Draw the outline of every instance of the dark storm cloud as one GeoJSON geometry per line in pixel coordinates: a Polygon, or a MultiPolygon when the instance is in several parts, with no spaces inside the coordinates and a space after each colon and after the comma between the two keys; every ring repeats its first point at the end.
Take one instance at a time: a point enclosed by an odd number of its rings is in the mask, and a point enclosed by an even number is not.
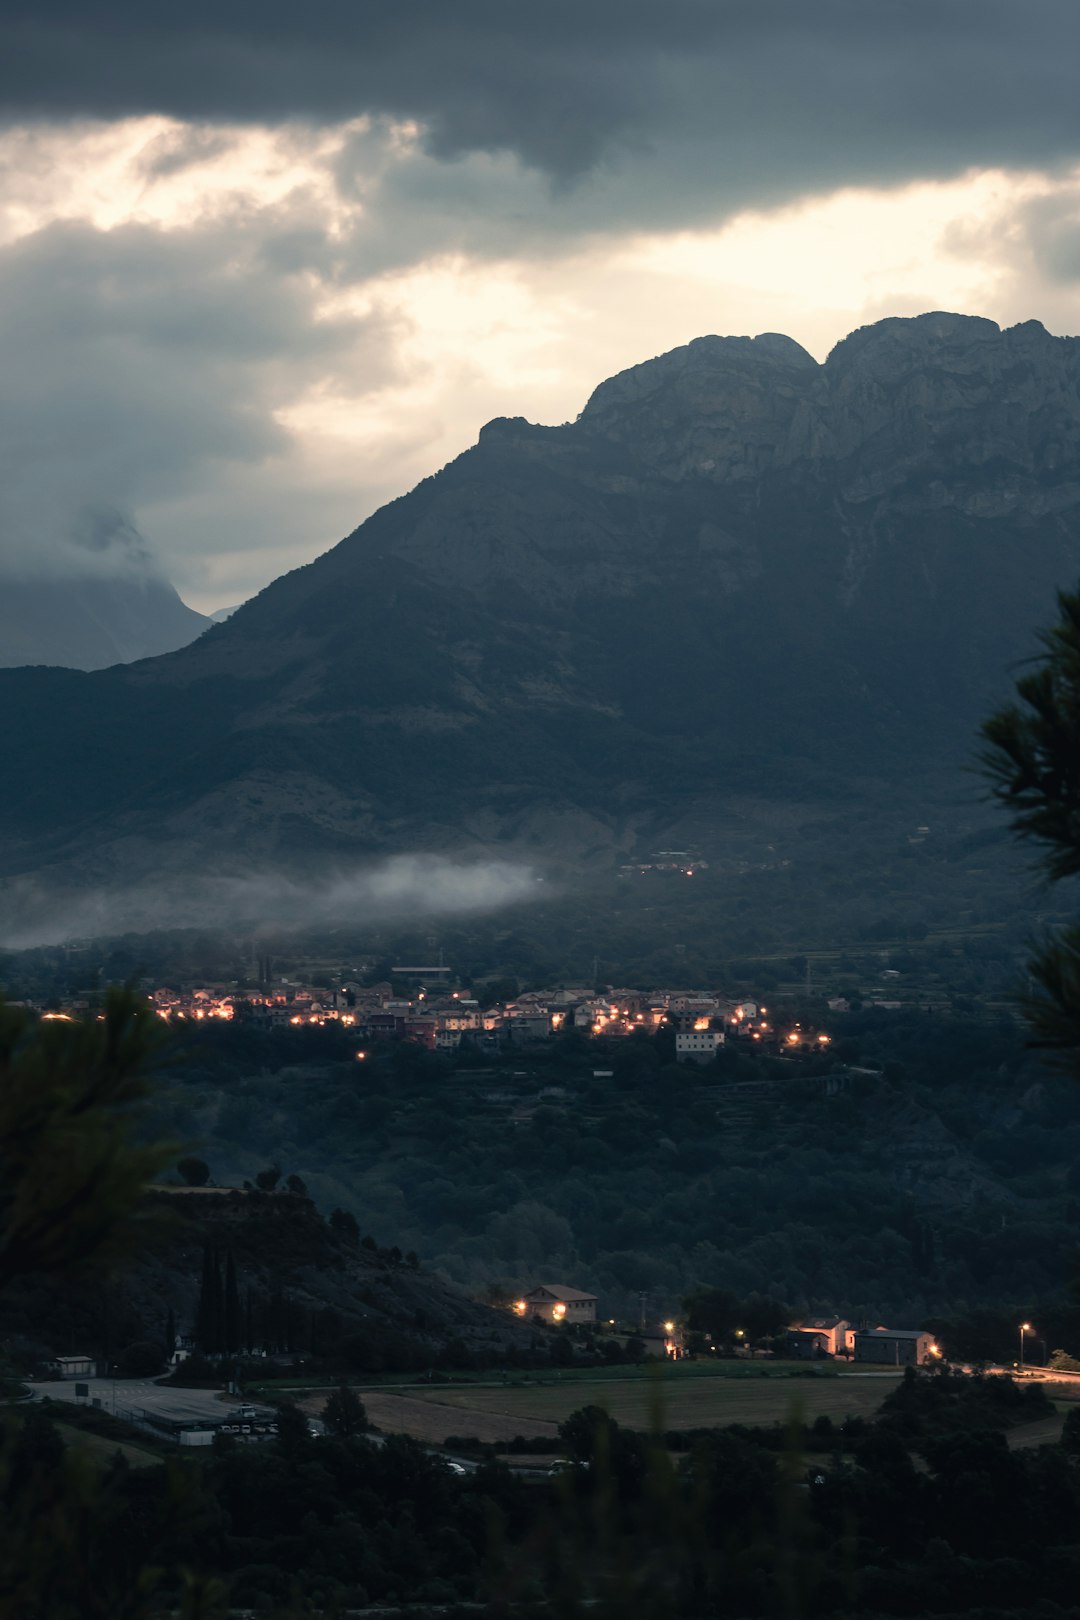
{"type": "Polygon", "coordinates": [[[662,147],[682,155],[666,187],[740,201],[755,189],[767,199],[848,181],[947,173],[972,164],[1048,164],[1080,152],[1080,105],[1073,71],[1080,42],[1080,8],[1071,0],[704,0],[553,0],[531,6],[511,0],[294,1],[198,0],[183,7],[146,6],[145,0],[9,0],[0,33],[0,102],[10,119],[159,111],[194,120],[307,118],[333,121],[366,111],[422,121],[429,150],[444,159],[475,151],[508,151],[563,184],[600,165],[647,160],[662,147]]]}
{"type": "Polygon", "coordinates": [[[346,369],[353,387],[386,379],[388,333],[379,319],[317,318],[315,294],[299,280],[258,270],[261,236],[246,242],[243,220],[225,230],[213,224],[169,235],[135,224],[103,233],[83,224],[55,224],[6,248],[0,256],[0,324],[5,377],[0,396],[0,573],[35,574],[60,566],[98,573],[131,562],[131,548],[87,544],[99,511],[127,512],[148,500],[175,495],[218,476],[229,463],[260,463],[288,454],[290,439],[274,418],[275,406],[292,401],[307,384],[346,369]]]}

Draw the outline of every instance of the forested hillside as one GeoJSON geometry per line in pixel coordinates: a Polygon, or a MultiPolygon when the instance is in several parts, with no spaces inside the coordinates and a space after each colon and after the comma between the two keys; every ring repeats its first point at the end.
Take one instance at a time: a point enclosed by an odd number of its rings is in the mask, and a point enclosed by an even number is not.
{"type": "Polygon", "coordinates": [[[1055,1295],[1069,1281],[1080,1194],[1080,1093],[1034,1064],[1012,1019],[872,1010],[845,1015],[830,1056],[794,1063],[727,1052],[706,1068],[676,1067],[660,1038],[610,1043],[567,1040],[504,1057],[442,1058],[407,1045],[377,1049],[361,1064],[343,1037],[335,1055],[329,1032],[320,1052],[307,1040],[227,1028],[195,1032],[158,1108],[164,1125],[198,1140],[217,1180],[238,1183],[270,1160],[302,1177],[321,1206],[346,1208],[381,1241],[409,1249],[478,1295],[548,1279],[590,1288],[612,1314],[635,1315],[642,1290],[664,1311],[697,1283],[772,1294],[794,1305],[911,1320],[980,1305],[1007,1305],[1055,1295]]]}

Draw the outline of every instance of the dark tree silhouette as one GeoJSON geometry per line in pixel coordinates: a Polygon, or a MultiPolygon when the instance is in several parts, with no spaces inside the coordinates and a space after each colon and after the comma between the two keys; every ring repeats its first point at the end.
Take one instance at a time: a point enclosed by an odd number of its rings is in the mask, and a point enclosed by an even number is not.
{"type": "Polygon", "coordinates": [[[355,1217],[349,1212],[338,1209],[334,1209],[329,1218],[329,1225],[334,1232],[348,1241],[355,1244],[359,1243],[360,1237],[358,1224],[355,1217]]]}
{"type": "Polygon", "coordinates": [[[161,1059],[168,1036],[155,1014],[128,989],[110,990],[101,1021],[37,1023],[30,1011],[0,1003],[0,1283],[18,1275],[53,1271],[83,1262],[107,1263],[133,1234],[132,1221],[148,1180],[171,1160],[176,1148],[169,1143],[137,1144],[132,1107],[149,1093],[149,1073],[161,1059]]]}
{"type": "MultiPolygon", "coordinates": [[[[995,796],[1007,810],[1016,835],[1037,845],[1041,865],[1052,883],[1080,875],[1080,590],[1058,593],[1059,621],[1041,635],[1043,654],[1015,684],[1019,702],[1007,705],[984,722],[982,764],[995,796]]],[[[1034,1033],[1033,1044],[1054,1053],[1063,1064],[1080,1076],[1080,924],[1072,924],[1037,947],[1028,965],[1035,988],[1026,1000],[1026,1011],[1034,1033]]]]}
{"type": "Polygon", "coordinates": [[[320,1415],[328,1432],[340,1438],[349,1438],[365,1432],[370,1426],[362,1399],[347,1385],[343,1383],[328,1398],[320,1415]]]}

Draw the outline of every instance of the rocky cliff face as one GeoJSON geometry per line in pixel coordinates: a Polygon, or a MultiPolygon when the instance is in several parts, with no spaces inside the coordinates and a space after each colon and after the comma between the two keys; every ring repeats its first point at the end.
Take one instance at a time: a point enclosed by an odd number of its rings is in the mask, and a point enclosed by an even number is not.
{"type": "Polygon", "coordinates": [[[857,503],[915,483],[942,484],[937,497],[983,516],[1011,511],[1014,502],[1026,500],[1034,516],[1078,501],[1076,452],[1080,439],[1080,342],[1051,336],[1036,320],[1002,331],[989,320],[937,313],[911,319],[892,319],[861,329],[841,342],[821,367],[792,340],[772,333],[749,339],[706,337],[600,384],[579,422],[628,447],[665,477],[757,486],[764,480],[793,476],[832,486],[839,497],[857,503]],[[972,482],[989,498],[973,501],[959,492],[972,482]],[[1042,486],[1058,485],[1048,502],[1042,486]]]}
{"type": "Polygon", "coordinates": [[[575,424],[543,429],[514,418],[488,424],[474,449],[375,516],[319,561],[283,578],[183,651],[135,668],[82,677],[23,670],[0,678],[0,743],[16,785],[2,808],[6,872],[79,875],[159,869],[177,848],[250,861],[416,847],[618,851],[644,828],[739,794],[857,793],[867,776],[898,784],[966,762],[978,717],[1007,693],[1012,666],[1053,611],[1053,590],[1080,572],[1080,340],[1052,338],[1034,321],[1003,332],[987,320],[937,314],[880,322],[847,337],[821,366],[786,337],[704,338],[601,383],[575,424]]]}

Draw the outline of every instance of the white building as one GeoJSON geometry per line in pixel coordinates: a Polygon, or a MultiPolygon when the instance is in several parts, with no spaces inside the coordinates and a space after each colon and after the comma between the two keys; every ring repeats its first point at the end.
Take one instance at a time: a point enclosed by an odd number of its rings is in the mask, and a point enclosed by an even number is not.
{"type": "Polygon", "coordinates": [[[69,1355],[55,1357],[60,1379],[75,1379],[96,1376],[97,1368],[96,1359],[83,1355],[69,1355]]]}
{"type": "Polygon", "coordinates": [[[678,1032],[675,1037],[676,1045],[676,1060],[680,1062],[707,1062],[713,1059],[724,1042],[724,1035],[722,1031],[714,1030],[691,1030],[678,1032]]]}

